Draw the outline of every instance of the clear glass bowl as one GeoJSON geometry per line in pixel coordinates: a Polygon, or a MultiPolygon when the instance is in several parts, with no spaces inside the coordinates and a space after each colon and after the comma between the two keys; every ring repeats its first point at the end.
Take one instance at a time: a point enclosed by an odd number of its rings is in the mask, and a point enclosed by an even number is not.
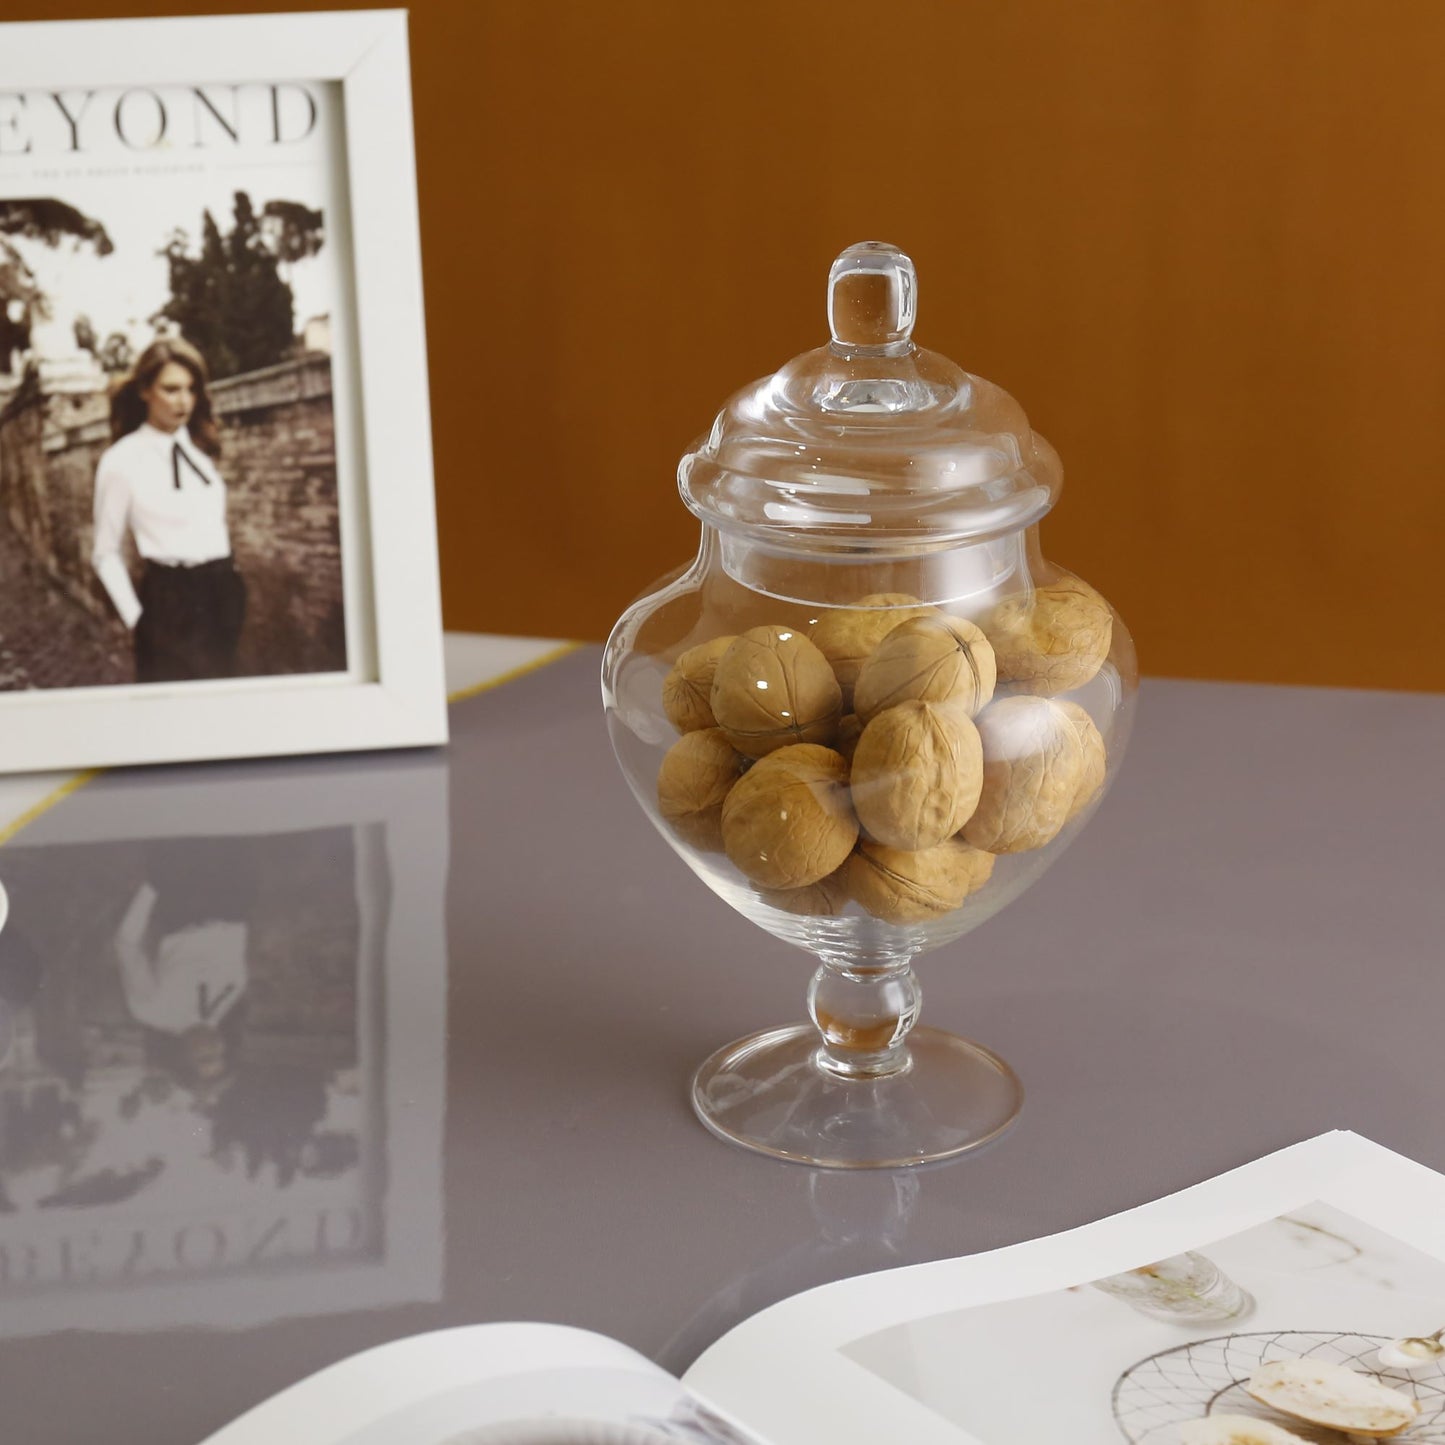
{"type": "Polygon", "coordinates": [[[778,1157],[835,1167],[893,1167],[949,1157],[994,1138],[1019,1112],[1022,1088],[1008,1066],[980,1045],[916,1023],[921,999],[912,958],[954,941],[1020,895],[1078,835],[1115,773],[1124,751],[1138,678],[1131,640],[1115,611],[1087,582],[1043,560],[1036,532],[1061,488],[1059,459],[1008,394],[911,342],[917,285],[911,261],[894,247],[865,242],[842,253],[829,274],[830,342],[735,396],[678,467],[681,497],[704,525],[697,559],[650,589],[619,619],[605,650],[601,688],[614,751],[633,792],[664,838],[704,883],[750,920],[819,960],[807,996],[810,1023],[765,1030],[722,1048],[694,1076],[692,1100],[701,1120],[719,1136],[778,1157]]]}
{"type": "Polygon", "coordinates": [[[1191,1251],[1092,1282],[1095,1288],[1124,1302],[1148,1317],[1175,1322],[1196,1323],[1220,1322],[1240,1318],[1252,1312],[1254,1298],[1224,1273],[1212,1259],[1196,1252],[1191,1251]]]}

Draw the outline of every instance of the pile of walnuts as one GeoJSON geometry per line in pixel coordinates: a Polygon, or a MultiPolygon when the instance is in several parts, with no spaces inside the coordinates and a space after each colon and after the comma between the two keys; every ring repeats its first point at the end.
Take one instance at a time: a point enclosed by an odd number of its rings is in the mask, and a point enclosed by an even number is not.
{"type": "Polygon", "coordinates": [[[682,735],[662,761],[657,784],[661,813],[680,838],[699,849],[724,852],[770,904],[795,914],[833,916],[854,900],[873,916],[895,924],[918,923],[951,912],[990,878],[996,856],[1044,847],[1096,795],[1106,776],[1105,742],[1085,709],[1054,698],[1092,679],[1110,650],[1112,614],[1101,596],[1072,576],[997,608],[981,627],[901,594],[879,594],[821,616],[807,633],[788,626],[760,626],[692,648],[679,657],[663,684],[664,711],[682,735]]]}

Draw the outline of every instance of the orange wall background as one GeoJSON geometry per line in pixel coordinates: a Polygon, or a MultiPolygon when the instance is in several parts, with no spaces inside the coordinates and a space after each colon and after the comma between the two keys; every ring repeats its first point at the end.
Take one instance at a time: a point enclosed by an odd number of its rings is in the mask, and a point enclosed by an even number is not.
{"type": "MultiPolygon", "coordinates": [[[[696,524],[675,496],[675,460],[731,391],[826,338],[823,285],[832,256],[855,239],[889,239],[911,253],[920,273],[918,340],[1011,390],[1065,459],[1066,492],[1042,531],[1046,554],[1092,580],[1122,610],[1154,675],[1445,690],[1445,609],[1438,574],[1445,520],[1445,10],[1436,0],[996,0],[798,1],[417,0],[410,14],[445,619],[449,628],[600,639],[629,598],[696,548],[696,524]]],[[[121,15],[127,6],[6,0],[5,20],[121,15]]],[[[328,7],[289,4],[152,5],[148,14],[328,7]]]]}

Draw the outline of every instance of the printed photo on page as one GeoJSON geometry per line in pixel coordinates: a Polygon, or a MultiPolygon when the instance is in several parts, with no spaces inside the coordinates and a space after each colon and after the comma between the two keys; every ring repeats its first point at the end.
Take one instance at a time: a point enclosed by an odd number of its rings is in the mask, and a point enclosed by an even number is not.
{"type": "Polygon", "coordinates": [[[847,1356],[988,1445],[1052,1445],[1065,1424],[1069,1441],[1081,1445],[1279,1445],[1385,1437],[1413,1441],[1445,1441],[1445,1351],[1439,1344],[1445,1319],[1445,1265],[1333,1206],[1316,1201],[1239,1234],[1062,1291],[934,1316],[880,1331],[846,1348],[847,1356]]]}

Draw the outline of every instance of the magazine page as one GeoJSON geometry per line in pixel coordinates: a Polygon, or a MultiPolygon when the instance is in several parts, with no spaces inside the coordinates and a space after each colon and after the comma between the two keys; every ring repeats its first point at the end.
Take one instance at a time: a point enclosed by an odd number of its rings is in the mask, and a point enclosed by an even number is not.
{"type": "Polygon", "coordinates": [[[309,1445],[679,1445],[751,1445],[712,1416],[675,1379],[629,1347],[585,1330],[542,1324],[490,1324],[439,1331],[386,1344],[343,1361],[282,1392],[210,1437],[203,1445],[275,1445],[279,1441],[304,1441],[309,1445]]]}
{"type": "Polygon", "coordinates": [[[986,1254],[895,1270],[829,1285],[780,1303],[733,1330],[697,1361],[683,1381],[722,1411],[774,1442],[906,1440],[916,1445],[1148,1445],[1268,1445],[1372,1439],[1445,1442],[1445,1355],[1432,1340],[1445,1324],[1445,1177],[1357,1136],[1338,1132],[1298,1145],[1166,1199],[1070,1232],[986,1254]]]}

